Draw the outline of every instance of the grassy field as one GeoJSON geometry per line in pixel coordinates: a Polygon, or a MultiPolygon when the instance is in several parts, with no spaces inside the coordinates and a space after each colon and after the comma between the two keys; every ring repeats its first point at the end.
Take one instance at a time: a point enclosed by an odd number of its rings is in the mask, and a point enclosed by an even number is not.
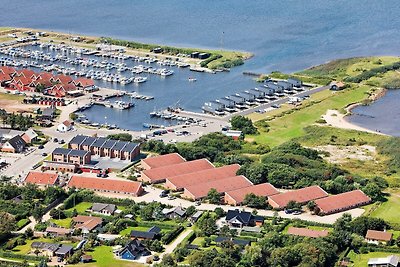
{"type": "Polygon", "coordinates": [[[125,236],[129,235],[131,231],[135,230],[136,231],[143,231],[147,232],[148,231],[150,227],[143,227],[137,226],[139,227],[129,227],[125,229],[119,233],[121,236],[125,236]]]}
{"type": "Polygon", "coordinates": [[[75,209],[76,209],[78,213],[84,213],[86,210],[91,208],[92,204],[93,203],[86,202],[82,202],[78,204],[74,207],[66,210],[66,212],[71,212],[75,209]]]}
{"type": "Polygon", "coordinates": [[[358,267],[363,267],[367,266],[368,260],[371,258],[375,258],[386,257],[390,255],[392,255],[395,253],[385,252],[371,252],[367,254],[357,254],[353,251],[349,251],[351,252],[348,254],[349,259],[355,264],[351,266],[358,267]]]}
{"type": "Polygon", "coordinates": [[[54,223],[59,226],[61,227],[68,228],[69,228],[72,220],[71,218],[66,218],[64,219],[59,219],[61,220],[55,219],[51,219],[50,222],[54,223]]]}
{"type": "Polygon", "coordinates": [[[21,229],[22,228],[30,222],[30,220],[28,219],[22,219],[18,221],[17,224],[17,229],[21,229]]]}
{"type": "MultiPolygon", "coordinates": [[[[46,238],[38,238],[31,240],[27,239],[25,245],[21,245],[16,247],[11,251],[18,254],[29,254],[29,253],[31,250],[31,244],[34,242],[43,242],[54,243],[56,242],[52,239],[46,238]]],[[[74,246],[78,243],[65,242],[63,242],[61,243],[69,244],[73,246],[74,246]]]]}
{"type": "Polygon", "coordinates": [[[0,93],[0,100],[9,100],[22,101],[24,98],[24,96],[11,94],[5,93],[0,93]]]}
{"type": "MultiPolygon", "coordinates": [[[[260,129],[260,134],[258,135],[248,136],[248,138],[254,140],[258,143],[266,144],[272,147],[283,143],[294,138],[300,137],[305,134],[304,128],[313,124],[325,114],[328,109],[342,109],[351,103],[355,103],[361,101],[367,97],[367,93],[371,90],[369,86],[356,86],[353,88],[338,92],[323,91],[314,95],[314,102],[310,102],[308,106],[305,102],[302,107],[288,114],[282,114],[282,116],[277,116],[273,119],[266,122],[270,125],[268,133],[264,129],[260,129]]],[[[268,118],[268,113],[266,113],[264,118],[268,118]]]]}
{"type": "Polygon", "coordinates": [[[95,248],[93,252],[89,252],[88,254],[93,256],[93,258],[95,262],[75,265],[73,266],[80,267],[108,267],[112,266],[125,267],[134,267],[145,266],[144,264],[128,261],[119,260],[115,258],[112,252],[112,247],[108,246],[100,246],[95,248]]]}
{"type": "Polygon", "coordinates": [[[400,197],[399,193],[392,192],[387,202],[384,202],[378,205],[376,205],[376,208],[372,208],[369,215],[372,217],[382,218],[390,223],[393,223],[400,224],[400,220],[399,216],[400,212],[400,197]]]}

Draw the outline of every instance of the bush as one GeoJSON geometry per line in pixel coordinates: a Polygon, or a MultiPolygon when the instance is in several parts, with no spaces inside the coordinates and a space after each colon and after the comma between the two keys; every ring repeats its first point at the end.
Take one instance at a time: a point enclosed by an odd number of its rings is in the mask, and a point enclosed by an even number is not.
{"type": "Polygon", "coordinates": [[[179,226],[177,227],[171,231],[165,234],[161,239],[164,244],[168,244],[174,240],[182,231],[183,233],[184,228],[183,226],[179,226]]]}

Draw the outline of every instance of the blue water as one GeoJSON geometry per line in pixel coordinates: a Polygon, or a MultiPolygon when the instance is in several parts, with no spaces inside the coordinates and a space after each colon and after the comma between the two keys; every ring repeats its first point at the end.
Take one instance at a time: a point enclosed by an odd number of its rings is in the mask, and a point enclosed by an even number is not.
{"type": "MultiPolygon", "coordinates": [[[[254,1],[236,0],[212,0],[194,1],[164,0],[142,1],[124,0],[116,1],[74,0],[64,1],[60,0],[12,1],[2,0],[2,16],[0,16],[0,25],[9,26],[38,28],[42,29],[99,36],[109,36],[123,39],[180,46],[240,50],[252,52],[255,56],[243,66],[233,69],[230,73],[208,74],[198,74],[198,82],[191,84],[187,83],[188,74],[175,75],[161,82],[148,81],[140,92],[144,94],[156,93],[161,95],[149,104],[138,104],[134,119],[127,122],[121,120],[120,126],[131,129],[140,129],[142,122],[151,122],[148,113],[154,109],[171,105],[179,101],[180,105],[189,110],[199,111],[202,104],[207,101],[257,86],[251,78],[242,75],[242,71],[265,72],[276,70],[287,72],[296,71],[337,58],[372,55],[398,55],[400,44],[400,4],[394,0],[380,1],[370,0],[334,1],[318,0],[254,1]]],[[[105,116],[98,110],[88,110],[88,117],[94,120],[99,120],[105,116]]],[[[117,112],[104,109],[104,113],[117,112]]],[[[118,119],[118,112],[113,116],[118,119]]]]}

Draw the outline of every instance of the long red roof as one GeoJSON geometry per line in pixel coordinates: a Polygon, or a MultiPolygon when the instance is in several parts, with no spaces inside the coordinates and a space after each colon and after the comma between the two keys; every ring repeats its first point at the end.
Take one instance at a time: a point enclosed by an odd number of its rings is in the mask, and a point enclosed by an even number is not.
{"type": "Polygon", "coordinates": [[[140,182],[110,179],[98,178],[92,178],[80,176],[73,176],[69,182],[67,187],[72,187],[88,189],[97,190],[106,190],[118,192],[123,193],[138,194],[142,187],[140,182]]]}
{"type": "Polygon", "coordinates": [[[257,196],[263,196],[268,197],[277,194],[279,194],[279,192],[272,184],[268,183],[262,183],[264,184],[253,185],[248,187],[226,192],[225,194],[229,196],[237,202],[238,204],[243,202],[246,195],[252,193],[256,195],[257,196]]]}
{"type": "Polygon", "coordinates": [[[177,153],[169,153],[171,154],[162,155],[154,157],[150,157],[142,160],[142,162],[143,162],[149,166],[151,168],[156,168],[171,165],[185,162],[186,160],[181,156],[177,153]]]}
{"type": "Polygon", "coordinates": [[[331,196],[321,199],[314,201],[319,208],[322,213],[330,213],[336,211],[344,210],[350,208],[370,202],[371,200],[367,195],[360,190],[355,190],[331,196]]]}
{"type": "Polygon", "coordinates": [[[25,183],[30,183],[42,185],[53,185],[56,183],[58,176],[56,173],[38,172],[30,171],[25,179],[25,183]]]}
{"type": "Polygon", "coordinates": [[[269,197],[269,202],[272,206],[276,205],[280,208],[284,208],[290,201],[294,201],[298,203],[304,203],[322,198],[329,196],[328,195],[323,189],[318,186],[309,186],[311,187],[306,187],[304,188],[286,192],[284,193],[273,195],[269,197]]]}

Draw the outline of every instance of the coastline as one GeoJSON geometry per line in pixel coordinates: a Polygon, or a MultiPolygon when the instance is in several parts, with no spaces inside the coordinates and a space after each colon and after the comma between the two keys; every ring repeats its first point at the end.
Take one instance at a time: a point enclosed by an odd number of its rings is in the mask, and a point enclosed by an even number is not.
{"type": "MultiPolygon", "coordinates": [[[[326,114],[322,116],[322,117],[330,127],[331,126],[338,128],[344,129],[361,131],[376,134],[387,136],[391,136],[378,131],[375,131],[355,124],[348,121],[348,116],[352,115],[352,110],[357,107],[364,103],[360,102],[351,104],[345,108],[346,114],[341,113],[337,110],[327,110],[326,114]]],[[[377,92],[369,96],[366,100],[372,103],[377,100],[386,95],[387,89],[380,88],[377,92]]]]}

